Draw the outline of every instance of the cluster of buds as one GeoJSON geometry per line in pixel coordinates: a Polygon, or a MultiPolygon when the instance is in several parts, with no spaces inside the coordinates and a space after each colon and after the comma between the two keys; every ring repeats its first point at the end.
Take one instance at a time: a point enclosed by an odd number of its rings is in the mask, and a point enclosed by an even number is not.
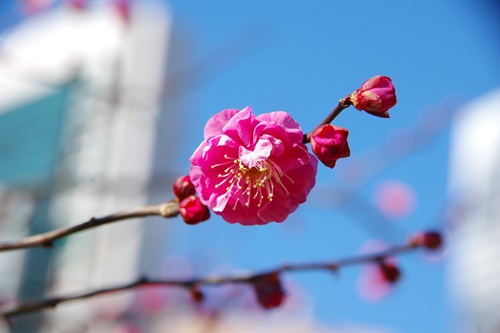
{"type": "Polygon", "coordinates": [[[179,203],[179,213],[186,224],[193,225],[200,223],[209,219],[210,217],[210,211],[206,205],[204,205],[196,195],[196,190],[188,175],[178,177],[173,186],[173,191],[179,203]]]}
{"type": "Polygon", "coordinates": [[[337,126],[331,125],[330,122],[346,107],[352,104],[356,109],[365,111],[370,114],[384,118],[389,118],[388,110],[395,105],[397,101],[395,93],[395,89],[390,78],[385,76],[376,76],[362,83],[360,88],[340,102],[336,110],[333,111],[333,116],[329,118],[314,130],[310,135],[310,139],[312,151],[323,164],[330,168],[334,167],[338,159],[350,156],[350,149],[347,141],[348,133],[347,129],[337,126]]]}

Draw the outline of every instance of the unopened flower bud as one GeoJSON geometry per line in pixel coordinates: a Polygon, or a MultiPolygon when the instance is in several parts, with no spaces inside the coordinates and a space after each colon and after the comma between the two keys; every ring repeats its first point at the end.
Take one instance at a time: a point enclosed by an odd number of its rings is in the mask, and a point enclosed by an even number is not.
{"type": "Polygon", "coordinates": [[[204,295],[203,292],[199,289],[200,288],[196,286],[191,288],[191,297],[194,302],[198,304],[202,303],[204,299],[204,295]]]}
{"type": "Polygon", "coordinates": [[[282,304],[286,296],[278,273],[272,273],[270,274],[257,276],[251,280],[253,286],[257,297],[258,303],[265,309],[270,309],[278,307],[282,304]]]}
{"type": "Polygon", "coordinates": [[[350,156],[350,151],[347,140],[348,133],[347,129],[329,124],[325,124],[315,129],[311,134],[311,147],[313,152],[323,164],[330,168],[334,167],[338,159],[350,156]]]}
{"type": "Polygon", "coordinates": [[[401,276],[401,272],[397,265],[394,263],[390,261],[384,260],[379,263],[379,268],[382,275],[386,282],[390,284],[394,284],[399,281],[399,280],[401,276]]]}
{"type": "Polygon", "coordinates": [[[429,231],[421,233],[414,235],[411,239],[411,243],[416,246],[421,246],[431,250],[435,250],[439,249],[442,245],[443,241],[441,233],[434,231],[429,231]]]}
{"type": "Polygon", "coordinates": [[[180,200],[182,200],[186,198],[191,195],[195,195],[196,191],[195,187],[192,183],[189,176],[185,175],[177,178],[173,186],[173,191],[176,197],[180,200]]]}
{"type": "Polygon", "coordinates": [[[359,110],[363,110],[372,115],[384,118],[389,118],[389,114],[387,111],[395,105],[397,101],[395,93],[395,89],[390,78],[386,76],[376,76],[369,79],[362,84],[360,88],[350,95],[350,99],[355,108],[359,110]]]}
{"type": "Polygon", "coordinates": [[[207,206],[202,203],[198,197],[191,195],[181,201],[179,205],[179,212],[182,218],[187,224],[194,225],[207,220],[210,218],[210,212],[207,206]]]}

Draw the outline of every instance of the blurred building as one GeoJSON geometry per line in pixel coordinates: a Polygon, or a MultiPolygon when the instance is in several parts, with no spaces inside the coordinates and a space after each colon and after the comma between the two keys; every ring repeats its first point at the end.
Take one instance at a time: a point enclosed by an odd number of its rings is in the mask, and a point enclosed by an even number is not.
{"type": "Polygon", "coordinates": [[[487,333],[500,332],[500,259],[500,122],[500,89],[496,89],[466,106],[460,113],[453,128],[450,164],[450,185],[449,190],[453,204],[451,212],[453,233],[450,278],[457,302],[454,302],[458,319],[456,332],[476,332],[487,333]]]}
{"type": "MultiPolygon", "coordinates": [[[[12,29],[5,35],[0,46],[0,177],[0,230],[2,239],[13,239],[83,222],[93,216],[100,216],[150,203],[157,203],[168,199],[168,189],[159,193],[153,185],[170,186],[175,175],[163,167],[170,145],[163,145],[161,157],[157,156],[158,142],[175,129],[175,111],[162,109],[163,87],[170,35],[171,21],[167,7],[148,2],[138,4],[125,16],[123,9],[104,4],[83,10],[62,7],[33,16],[12,29]]],[[[151,223],[137,220],[99,228],[57,242],[52,249],[33,249],[5,253],[0,256],[2,279],[0,283],[0,300],[39,300],[45,296],[73,293],[121,283],[131,282],[143,273],[153,273],[160,267],[167,230],[166,223],[151,223]],[[157,251],[146,251],[155,247],[157,251]]],[[[50,311],[16,318],[15,332],[93,332],[92,323],[101,300],[89,302],[78,302],[59,308],[55,316],[50,311]]],[[[131,295],[124,294],[102,300],[114,307],[126,307],[131,295]]]]}

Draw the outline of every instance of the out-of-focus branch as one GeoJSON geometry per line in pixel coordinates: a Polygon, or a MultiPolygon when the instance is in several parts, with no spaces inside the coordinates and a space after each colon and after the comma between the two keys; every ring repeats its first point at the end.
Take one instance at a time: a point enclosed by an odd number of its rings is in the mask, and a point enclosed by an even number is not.
{"type": "Polygon", "coordinates": [[[415,234],[409,241],[401,245],[394,246],[384,251],[363,255],[350,257],[327,262],[288,264],[280,266],[260,272],[236,275],[218,276],[182,280],[170,279],[152,279],[145,277],[140,278],[134,282],[117,286],[99,289],[92,291],[79,293],[72,295],[55,297],[31,303],[20,304],[13,307],[5,308],[0,311],[0,315],[8,319],[24,314],[56,307],[59,304],[64,302],[88,298],[102,294],[127,290],[145,286],[175,286],[187,289],[192,292],[200,292],[198,288],[203,285],[218,285],[240,283],[252,284],[258,279],[264,276],[274,275],[278,275],[285,272],[321,270],[333,272],[337,272],[342,267],[367,263],[378,263],[389,257],[409,252],[418,248],[425,248],[433,250],[437,249],[441,244],[440,234],[435,232],[415,234]]]}
{"type": "Polygon", "coordinates": [[[157,205],[145,206],[101,217],[93,217],[83,223],[73,226],[59,229],[27,237],[19,240],[3,242],[0,242],[0,251],[6,251],[34,247],[51,247],[54,241],[72,234],[111,223],[124,220],[149,216],[160,216],[166,218],[176,217],[179,213],[179,205],[177,201],[173,200],[168,202],[157,205]]]}

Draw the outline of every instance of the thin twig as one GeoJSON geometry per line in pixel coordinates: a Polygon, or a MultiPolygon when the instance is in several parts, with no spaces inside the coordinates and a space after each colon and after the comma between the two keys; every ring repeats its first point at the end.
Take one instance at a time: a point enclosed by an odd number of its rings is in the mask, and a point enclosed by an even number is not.
{"type": "Polygon", "coordinates": [[[0,251],[5,251],[21,249],[33,247],[51,247],[54,241],[72,234],[103,225],[118,221],[149,216],[161,216],[167,218],[178,216],[178,202],[174,201],[170,201],[157,205],[145,206],[122,212],[102,217],[93,217],[84,223],[39,234],[30,236],[19,240],[3,242],[0,242],[0,251]]]}
{"type": "Polygon", "coordinates": [[[392,247],[386,250],[370,254],[345,258],[328,262],[293,264],[284,265],[260,272],[236,275],[206,277],[182,280],[170,279],[152,279],[145,277],[140,278],[134,282],[117,286],[99,289],[92,291],[79,293],[72,295],[55,297],[30,303],[20,304],[14,307],[6,308],[0,311],[0,315],[7,319],[24,314],[51,308],[55,308],[59,303],[87,298],[107,293],[128,290],[145,286],[175,286],[192,290],[202,285],[216,285],[240,283],[252,283],[252,281],[261,276],[271,274],[279,274],[285,272],[318,270],[337,271],[342,267],[373,262],[379,262],[388,257],[408,252],[420,247],[426,247],[424,245],[410,240],[408,243],[392,247]]]}
{"type": "MultiPolygon", "coordinates": [[[[323,125],[331,123],[343,110],[349,107],[352,103],[350,99],[350,95],[348,95],[348,96],[340,100],[336,107],[331,111],[328,115],[315,129],[323,125]]],[[[315,130],[313,130],[303,135],[303,143],[306,144],[310,142],[311,137],[312,133],[315,130]]]]}

